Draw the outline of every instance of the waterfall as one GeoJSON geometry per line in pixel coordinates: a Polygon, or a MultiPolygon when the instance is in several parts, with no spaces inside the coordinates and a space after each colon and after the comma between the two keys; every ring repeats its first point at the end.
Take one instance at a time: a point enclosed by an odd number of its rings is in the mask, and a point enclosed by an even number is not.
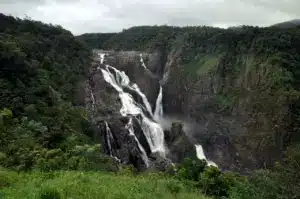
{"type": "Polygon", "coordinates": [[[162,86],[160,86],[160,89],[159,94],[156,101],[156,105],[154,114],[154,118],[157,122],[158,121],[161,119],[162,119],[163,115],[163,108],[162,103],[163,95],[162,91],[163,92],[162,86]]]}
{"type": "Polygon", "coordinates": [[[131,85],[129,77],[126,75],[124,71],[122,71],[122,72],[113,67],[109,66],[106,66],[110,69],[114,70],[114,71],[116,74],[116,82],[123,87],[125,87],[136,92],[142,99],[146,109],[149,113],[152,117],[153,116],[152,109],[151,105],[148,100],[144,93],[143,94],[137,84],[133,84],[131,85]]]}
{"type": "Polygon", "coordinates": [[[102,53],[99,53],[100,59],[100,64],[103,64],[104,60],[106,54],[102,53]]]}
{"type": "Polygon", "coordinates": [[[149,167],[149,162],[146,152],[143,147],[140,143],[136,136],[135,137],[134,130],[132,122],[132,118],[130,118],[128,124],[127,123],[126,127],[128,130],[130,134],[129,135],[134,137],[134,138],[138,145],[139,149],[141,152],[142,158],[144,161],[147,168],[149,167]]]}
{"type": "Polygon", "coordinates": [[[140,56],[140,61],[142,65],[146,70],[147,68],[145,64],[141,53],[140,56]]]}
{"type": "Polygon", "coordinates": [[[111,144],[111,140],[113,140],[113,137],[110,129],[106,121],[105,120],[106,134],[106,140],[108,148],[109,154],[111,156],[113,155],[112,150],[111,144]]]}
{"type": "Polygon", "coordinates": [[[106,134],[105,135],[106,141],[108,148],[109,155],[115,159],[116,161],[120,162],[122,161],[115,156],[113,156],[113,153],[111,141],[114,140],[112,133],[107,122],[105,121],[106,134]]]}
{"type": "Polygon", "coordinates": [[[151,105],[148,100],[144,93],[142,93],[142,92],[138,86],[136,85],[138,84],[133,84],[132,87],[141,97],[143,101],[143,102],[145,105],[147,110],[152,117],[153,117],[152,109],[151,105]]]}
{"type": "Polygon", "coordinates": [[[90,94],[92,102],[92,109],[96,108],[95,107],[95,99],[94,95],[92,91],[92,88],[90,91],[90,94]]]}
{"type": "Polygon", "coordinates": [[[138,104],[134,99],[131,94],[127,93],[123,91],[123,87],[126,87],[132,90],[137,92],[143,99],[144,105],[149,112],[151,112],[151,107],[145,95],[140,91],[139,87],[135,84],[131,84],[129,78],[124,71],[120,71],[112,66],[106,65],[106,69],[101,69],[105,81],[115,88],[115,90],[119,93],[119,97],[121,100],[122,106],[120,112],[122,116],[126,116],[131,115],[136,116],[141,115],[139,122],[152,152],[157,152],[164,156],[165,154],[164,137],[164,133],[162,128],[159,124],[155,122],[153,118],[148,118],[144,113],[142,107],[143,105],[138,104]],[[115,76],[111,71],[112,69],[115,73],[115,76]]]}
{"type": "Polygon", "coordinates": [[[209,160],[208,161],[204,153],[203,147],[200,145],[195,145],[197,158],[202,160],[203,159],[207,162],[208,166],[213,166],[218,167],[215,163],[209,160]]]}

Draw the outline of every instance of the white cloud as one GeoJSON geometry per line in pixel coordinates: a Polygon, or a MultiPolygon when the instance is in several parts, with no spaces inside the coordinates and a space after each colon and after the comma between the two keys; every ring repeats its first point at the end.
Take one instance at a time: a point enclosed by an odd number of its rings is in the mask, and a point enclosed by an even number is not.
{"type": "Polygon", "coordinates": [[[246,25],[255,25],[264,26],[296,18],[300,18],[300,13],[298,9],[300,6],[300,0],[151,0],[147,1],[143,0],[28,0],[25,4],[23,0],[1,0],[0,5],[0,12],[20,17],[27,15],[36,20],[40,20],[48,23],[59,24],[70,30],[75,34],[80,34],[86,32],[105,32],[118,31],[132,26],[143,25],[159,25],[164,24],[185,26],[183,25],[209,25],[223,27],[245,24],[246,25]]]}

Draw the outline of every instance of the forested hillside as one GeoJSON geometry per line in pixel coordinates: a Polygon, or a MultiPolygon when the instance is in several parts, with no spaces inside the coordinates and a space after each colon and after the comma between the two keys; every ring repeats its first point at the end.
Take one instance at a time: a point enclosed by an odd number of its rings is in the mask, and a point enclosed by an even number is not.
{"type": "Polygon", "coordinates": [[[103,161],[99,154],[101,149],[90,137],[92,130],[83,104],[78,99],[78,86],[85,81],[91,61],[91,52],[84,43],[80,42],[68,31],[58,26],[49,25],[34,21],[17,19],[0,14],[0,21],[0,91],[0,165],[19,170],[28,170],[34,168],[45,170],[61,169],[66,168],[96,169],[102,166],[87,163],[103,161]],[[87,150],[91,152],[86,155],[82,155],[87,150]]]}

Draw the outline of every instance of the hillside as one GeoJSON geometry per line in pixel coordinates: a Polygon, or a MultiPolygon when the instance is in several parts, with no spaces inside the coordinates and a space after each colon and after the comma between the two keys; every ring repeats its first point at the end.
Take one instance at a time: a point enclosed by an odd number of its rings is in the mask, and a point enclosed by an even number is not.
{"type": "Polygon", "coordinates": [[[60,168],[89,168],[100,169],[101,165],[92,165],[92,162],[102,161],[106,159],[101,153],[101,149],[92,138],[93,130],[82,101],[78,96],[80,85],[86,80],[92,54],[85,44],[79,41],[68,31],[58,26],[49,25],[34,21],[18,19],[0,14],[1,25],[0,42],[0,100],[0,162],[2,166],[18,170],[29,170],[33,169],[50,170],[60,168]],[[80,153],[88,149],[93,152],[83,157],[80,153]],[[94,159],[93,155],[99,157],[94,159]]]}
{"type": "Polygon", "coordinates": [[[292,20],[280,23],[273,25],[274,27],[285,28],[293,28],[299,26],[300,26],[300,19],[296,19],[292,20]]]}
{"type": "Polygon", "coordinates": [[[208,27],[178,27],[156,26],[134,27],[121,33],[105,34],[86,34],[77,38],[61,27],[30,20],[23,20],[0,14],[0,154],[0,198],[37,198],[41,199],[82,198],[201,198],[207,197],[237,199],[277,198],[282,199],[298,198],[300,194],[299,148],[299,94],[300,32],[298,28],[291,29],[246,27],[236,30],[226,30],[208,27]],[[90,50],[95,47],[106,49],[106,51],[90,50]]]}

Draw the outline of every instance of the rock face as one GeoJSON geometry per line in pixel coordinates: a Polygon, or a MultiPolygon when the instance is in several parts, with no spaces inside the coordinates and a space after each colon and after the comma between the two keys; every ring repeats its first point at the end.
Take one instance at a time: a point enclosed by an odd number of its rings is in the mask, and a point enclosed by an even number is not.
{"type": "Polygon", "coordinates": [[[165,132],[165,138],[167,146],[169,151],[168,156],[173,162],[178,163],[182,162],[186,157],[196,158],[196,153],[194,144],[188,138],[183,130],[183,125],[180,123],[172,123],[171,129],[166,131],[165,132]]]}
{"type": "Polygon", "coordinates": [[[290,123],[291,112],[288,111],[288,98],[280,97],[280,92],[273,90],[269,88],[268,76],[273,72],[267,68],[259,67],[255,69],[248,67],[256,64],[252,61],[259,58],[248,56],[241,56],[230,64],[225,62],[229,57],[212,55],[208,58],[203,56],[201,63],[190,66],[181,63],[179,58],[174,57],[174,61],[170,68],[170,72],[168,80],[164,86],[164,103],[165,113],[169,115],[179,115],[184,118],[193,119],[197,123],[199,128],[193,128],[193,136],[203,147],[207,157],[217,163],[221,168],[230,170],[243,171],[270,166],[279,159],[283,146],[283,140],[288,138],[288,131],[290,123]],[[239,66],[239,71],[232,72],[232,68],[237,65],[239,66]]]}
{"type": "MultiPolygon", "coordinates": [[[[251,69],[247,68],[253,58],[240,56],[240,60],[249,60],[241,65],[241,71],[233,76],[231,72],[226,72],[229,63],[224,63],[224,56],[203,57],[203,63],[191,67],[181,63],[182,48],[173,48],[167,55],[158,51],[151,53],[145,53],[134,51],[119,52],[109,51],[105,59],[104,64],[112,65],[118,69],[123,71],[129,76],[130,80],[138,85],[147,98],[154,109],[159,90],[161,84],[163,88],[163,107],[166,116],[183,118],[182,122],[172,125],[172,129],[165,129],[165,141],[169,151],[166,157],[175,162],[181,162],[186,156],[195,157],[195,144],[202,144],[207,158],[215,162],[220,168],[242,172],[272,164],[279,156],[285,134],[283,130],[288,123],[283,121],[290,117],[285,99],[280,98],[274,103],[279,93],[269,90],[260,94],[260,88],[267,88],[268,81],[261,81],[266,77],[267,69],[251,69]],[[186,126],[183,120],[192,120],[194,124],[186,126]],[[273,137],[268,140],[264,139],[266,135],[273,137]],[[146,68],[141,63],[142,56],[146,68]],[[267,107],[262,105],[268,101],[267,107]],[[189,127],[187,131],[182,129],[189,127]],[[198,67],[197,71],[193,70],[198,67]]],[[[86,85],[86,103],[92,119],[95,124],[107,121],[116,140],[115,155],[122,158],[121,162],[133,164],[141,169],[146,169],[141,155],[137,155],[140,150],[137,144],[132,144],[132,138],[128,138],[128,130],[124,129],[124,122],[120,115],[121,102],[115,89],[104,81],[102,74],[96,68],[100,66],[96,64],[90,69],[90,78],[86,85]]],[[[170,161],[162,158],[156,154],[152,154],[148,143],[137,121],[133,120],[136,137],[145,150],[150,162],[148,168],[154,167],[162,169],[168,166],[170,161]]],[[[133,91],[125,88],[124,91],[130,93],[138,103],[142,103],[143,99],[133,91]]],[[[95,61],[99,63],[99,58],[95,61]]]]}
{"type": "Polygon", "coordinates": [[[216,28],[202,27],[189,27],[183,28],[162,26],[158,27],[135,27],[118,33],[116,38],[107,40],[104,36],[89,43],[100,45],[104,48],[111,48],[127,50],[142,49],[148,52],[142,55],[149,70],[144,70],[139,63],[139,52],[115,52],[109,61],[128,73],[131,79],[139,85],[153,106],[159,89],[158,79],[163,86],[163,105],[165,116],[172,118],[181,118],[181,122],[186,129],[185,121],[191,121],[196,124],[190,125],[188,131],[184,131],[193,144],[201,144],[208,158],[218,164],[219,168],[232,170],[264,168],[272,166],[274,162],[282,159],[282,153],[286,148],[299,139],[299,94],[299,69],[299,41],[298,32],[293,29],[246,27],[237,27],[224,30],[216,28]]]}
{"type": "Polygon", "coordinates": [[[118,69],[123,71],[129,76],[130,80],[138,85],[147,97],[151,104],[155,104],[156,99],[159,91],[159,77],[161,75],[158,70],[156,73],[156,68],[160,66],[159,57],[159,53],[147,54],[142,52],[132,51],[124,51],[126,52],[120,51],[122,52],[109,52],[105,60],[105,63],[114,66],[118,69]],[[146,65],[147,69],[144,68],[141,63],[141,54],[146,65]]]}
{"type": "MultiPolygon", "coordinates": [[[[165,59],[161,58],[161,54],[157,52],[150,54],[132,51],[130,52],[118,52],[108,51],[103,64],[99,64],[99,57],[95,57],[95,62],[90,70],[90,77],[85,89],[85,103],[90,114],[91,119],[97,125],[97,133],[94,137],[104,143],[104,149],[106,153],[119,159],[123,164],[132,164],[138,169],[143,170],[151,168],[154,169],[165,170],[170,166],[171,162],[178,163],[182,161],[187,157],[196,158],[195,144],[202,144],[207,154],[208,158],[216,162],[221,168],[228,169],[236,169],[232,166],[238,164],[238,156],[231,137],[228,128],[232,128],[233,122],[228,119],[223,117],[218,118],[210,112],[210,108],[207,104],[211,103],[211,97],[207,97],[208,94],[213,96],[213,92],[204,78],[202,84],[202,88],[196,88],[203,91],[199,93],[187,85],[181,74],[176,74],[182,69],[179,63],[181,50],[177,49],[172,51],[165,59]],[[147,97],[154,111],[155,105],[159,90],[160,82],[163,86],[163,106],[167,115],[179,115],[183,118],[195,118],[197,125],[187,132],[184,131],[185,124],[180,122],[173,123],[170,129],[165,129],[165,141],[167,148],[167,159],[157,154],[151,153],[150,147],[138,121],[132,116],[134,134],[145,151],[149,160],[149,165],[146,164],[140,148],[135,139],[125,127],[128,123],[130,117],[122,117],[120,111],[122,104],[117,91],[105,81],[99,67],[103,68],[106,64],[112,65],[126,73],[132,82],[136,83],[147,97]],[[141,54],[145,64],[147,68],[143,67],[141,61],[141,54]],[[112,134],[108,136],[106,122],[112,134]],[[167,61],[165,64],[161,63],[162,60],[167,61]],[[227,120],[227,126],[223,126],[227,120]]],[[[136,102],[142,104],[143,100],[137,93],[128,88],[124,88],[124,91],[130,93],[134,98],[136,102]]],[[[232,131],[241,132],[242,129],[238,124],[232,131]]]]}
{"type": "Polygon", "coordinates": [[[142,154],[136,141],[134,137],[130,135],[130,133],[128,129],[126,129],[126,125],[127,125],[129,121],[129,117],[118,117],[120,118],[115,118],[109,121],[108,125],[110,130],[112,134],[112,138],[108,141],[106,141],[109,136],[107,130],[107,128],[105,122],[100,123],[99,128],[100,126],[100,132],[99,133],[103,135],[105,139],[104,142],[104,149],[107,155],[108,154],[110,150],[108,146],[110,145],[112,151],[111,156],[118,158],[122,163],[127,164],[131,164],[133,165],[140,170],[144,170],[147,169],[147,165],[145,163],[143,159],[142,154]]]}
{"type": "MultiPolygon", "coordinates": [[[[85,103],[91,119],[97,128],[95,138],[102,141],[104,152],[112,157],[117,159],[124,164],[132,164],[138,169],[142,171],[146,169],[153,169],[166,170],[172,162],[160,154],[152,152],[149,143],[149,138],[146,137],[145,129],[142,128],[142,122],[144,122],[143,117],[148,117],[151,121],[152,115],[152,109],[148,110],[144,100],[148,98],[153,109],[157,98],[159,87],[159,77],[154,70],[149,70],[157,67],[150,64],[150,69],[143,66],[143,58],[153,63],[156,58],[157,54],[148,54],[140,55],[143,53],[137,52],[106,52],[105,60],[99,60],[99,56],[95,56],[95,62],[90,70],[90,80],[86,83],[85,94],[85,103]],[[106,65],[115,66],[118,70],[123,71],[127,74],[131,82],[129,86],[122,86],[123,91],[133,97],[136,108],[143,110],[143,115],[137,114],[131,115],[122,113],[121,108],[130,109],[133,105],[125,104],[121,99],[121,94],[112,84],[108,83],[103,74],[103,68],[107,70],[106,65]],[[141,94],[134,90],[133,82],[137,84],[142,92],[144,91],[145,97],[143,98],[141,94]]],[[[111,75],[115,75],[114,81],[128,81],[125,79],[121,79],[113,69],[109,68],[111,75]]],[[[152,140],[154,138],[150,136],[152,140]]],[[[122,96],[126,98],[127,96],[122,96]]]]}

